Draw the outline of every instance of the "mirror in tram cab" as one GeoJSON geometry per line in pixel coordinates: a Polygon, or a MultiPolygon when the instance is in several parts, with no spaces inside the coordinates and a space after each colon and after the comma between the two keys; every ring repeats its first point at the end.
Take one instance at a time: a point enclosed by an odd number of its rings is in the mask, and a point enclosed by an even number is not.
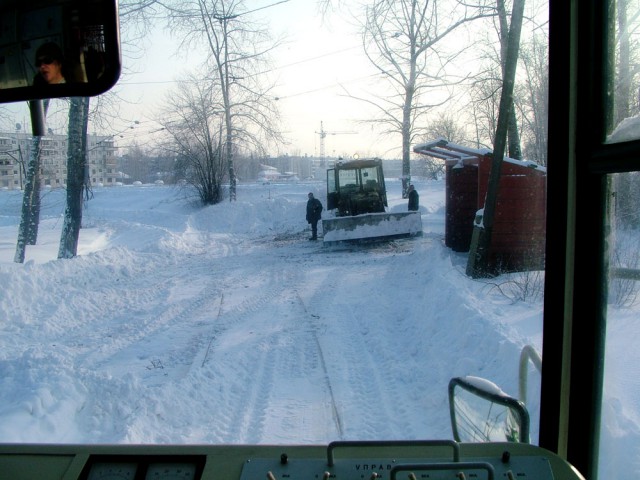
{"type": "Polygon", "coordinates": [[[121,59],[117,10],[117,0],[46,0],[24,1],[4,0],[0,6],[0,103],[39,99],[78,96],[95,96],[109,90],[120,77],[121,59]]]}
{"type": "Polygon", "coordinates": [[[530,421],[528,411],[522,402],[504,393],[497,385],[483,378],[469,376],[453,378],[449,384],[449,399],[451,420],[454,439],[460,442],[476,443],[481,442],[512,442],[529,443],[529,435],[530,421]]]}

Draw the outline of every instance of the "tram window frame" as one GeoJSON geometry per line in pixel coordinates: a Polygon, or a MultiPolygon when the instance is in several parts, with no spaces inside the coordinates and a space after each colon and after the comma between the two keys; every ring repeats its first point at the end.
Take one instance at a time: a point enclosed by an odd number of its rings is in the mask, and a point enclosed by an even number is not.
{"type": "Polygon", "coordinates": [[[602,364],[606,323],[606,236],[607,174],[640,170],[640,164],[633,159],[640,157],[640,141],[611,144],[604,144],[605,134],[607,44],[606,40],[609,0],[596,0],[589,2],[549,0],[550,26],[550,92],[549,103],[555,109],[549,120],[549,157],[553,158],[548,167],[548,212],[545,288],[542,392],[541,405],[540,445],[563,456],[588,478],[597,478],[598,435],[602,394],[602,364]],[[580,329],[572,327],[580,305],[580,329]],[[587,242],[575,241],[581,237],[591,239],[587,242]]]}
{"type": "Polygon", "coordinates": [[[544,360],[541,408],[540,445],[558,453],[573,465],[587,478],[596,479],[598,475],[603,386],[607,304],[609,195],[607,175],[614,173],[640,171],[640,141],[606,144],[611,89],[608,82],[611,78],[609,36],[613,0],[598,0],[591,2],[550,2],[550,93],[549,104],[554,106],[549,119],[549,156],[558,159],[549,163],[548,193],[548,211],[543,355],[544,360]]]}

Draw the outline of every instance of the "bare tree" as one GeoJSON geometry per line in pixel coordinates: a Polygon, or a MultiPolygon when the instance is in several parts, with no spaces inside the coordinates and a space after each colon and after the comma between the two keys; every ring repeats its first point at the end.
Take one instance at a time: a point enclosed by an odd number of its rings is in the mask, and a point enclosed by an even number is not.
{"type": "Polygon", "coordinates": [[[610,76],[611,90],[613,94],[612,111],[610,115],[610,128],[614,128],[627,118],[638,115],[640,108],[640,52],[637,39],[640,22],[640,3],[636,0],[619,0],[615,5],[615,15],[611,16],[616,20],[611,22],[613,53],[610,57],[611,61],[610,69],[616,74],[610,76]]]}
{"type": "MultiPolygon", "coordinates": [[[[505,78],[509,32],[509,16],[507,12],[506,4],[506,0],[496,0],[496,7],[498,23],[498,36],[500,44],[500,53],[501,77],[505,78]]],[[[516,159],[522,159],[522,155],[518,125],[516,114],[516,110],[512,104],[510,110],[508,121],[507,140],[508,157],[516,159]]]]}
{"type": "Polygon", "coordinates": [[[279,116],[274,95],[269,95],[273,85],[265,85],[261,72],[267,70],[269,53],[279,43],[272,40],[266,27],[252,20],[252,13],[258,10],[248,11],[242,0],[193,0],[175,2],[170,19],[172,26],[184,36],[181,48],[188,49],[195,45],[206,45],[208,58],[203,59],[207,78],[215,81],[222,113],[224,136],[224,154],[230,186],[229,199],[236,200],[236,176],[234,168],[234,156],[243,148],[261,151],[267,145],[283,141],[277,128],[279,116]]]}
{"type": "MultiPolygon", "coordinates": [[[[462,144],[466,137],[465,129],[457,122],[453,114],[443,113],[429,123],[426,129],[425,142],[439,138],[443,138],[450,142],[458,144],[462,144]]],[[[422,175],[435,180],[445,174],[445,164],[443,160],[424,155],[418,162],[418,170],[422,175]]]]}
{"type": "Polygon", "coordinates": [[[506,57],[495,138],[485,201],[483,208],[482,228],[475,224],[467,266],[467,275],[475,278],[493,274],[488,269],[489,248],[491,244],[497,201],[502,164],[507,143],[510,115],[513,105],[513,96],[519,51],[524,8],[524,0],[514,0],[513,4],[506,57]]]}
{"type": "MultiPolygon", "coordinates": [[[[77,254],[77,247],[82,217],[82,202],[83,192],[87,192],[91,185],[86,173],[86,139],[89,117],[89,106],[90,102],[88,98],[75,98],[70,100],[69,113],[69,122],[67,170],[67,205],[65,211],[65,220],[60,242],[58,258],[71,258],[77,254]]],[[[35,136],[32,141],[32,145],[26,177],[25,190],[23,200],[21,224],[19,230],[14,261],[21,263],[25,261],[26,245],[34,245],[37,240],[40,205],[40,137],[35,136]]],[[[156,8],[162,4],[157,0],[121,0],[120,5],[120,18],[125,20],[122,24],[137,30],[141,37],[146,32],[150,18],[157,14],[156,8]]],[[[107,94],[96,98],[97,111],[105,111],[101,106],[105,104],[113,107],[113,95],[107,94]]],[[[46,117],[49,100],[44,100],[43,105],[43,116],[46,117]]],[[[100,115],[94,115],[94,119],[101,120],[100,115]]],[[[133,41],[129,44],[138,44],[133,41]]]]}
{"type": "Polygon", "coordinates": [[[86,184],[86,177],[87,131],[89,108],[89,97],[74,97],[70,99],[67,165],[66,205],[63,225],[59,247],[58,259],[76,257],[82,218],[82,211],[83,195],[86,184]]]}
{"type": "Polygon", "coordinates": [[[549,110],[548,99],[549,88],[548,81],[548,43],[544,40],[546,36],[534,35],[527,44],[522,45],[521,59],[524,72],[523,80],[516,96],[516,107],[520,112],[520,117],[522,121],[522,131],[523,155],[528,160],[532,160],[543,166],[547,166],[547,147],[549,110]]]}
{"type": "Polygon", "coordinates": [[[373,122],[385,128],[385,133],[400,134],[402,140],[403,196],[406,196],[411,173],[410,164],[411,145],[417,135],[424,135],[418,125],[432,108],[444,103],[446,99],[427,101],[426,91],[442,90],[452,83],[446,79],[447,68],[462,51],[458,50],[449,51],[444,41],[465,24],[495,14],[495,10],[488,7],[487,2],[480,0],[475,4],[461,0],[375,0],[364,7],[362,26],[362,41],[364,50],[369,60],[391,87],[392,95],[374,100],[363,99],[377,108],[379,115],[373,122]]]}
{"type": "MultiPolygon", "coordinates": [[[[36,245],[39,227],[40,207],[40,201],[41,179],[40,175],[41,165],[41,136],[33,136],[29,156],[28,167],[26,171],[21,216],[21,221],[18,232],[14,262],[19,263],[23,263],[25,259],[27,245],[36,245]]],[[[30,108],[42,114],[45,119],[49,104],[49,100],[43,101],[34,101],[30,103],[30,108]]]]}
{"type": "Polygon", "coordinates": [[[41,137],[35,136],[32,138],[28,164],[25,177],[25,182],[21,215],[21,222],[19,227],[14,260],[17,263],[23,263],[25,259],[27,245],[35,245],[37,241],[37,236],[39,219],[40,201],[40,190],[41,186],[40,175],[40,151],[41,137]]]}
{"type": "MultiPolygon", "coordinates": [[[[513,102],[509,116],[507,138],[507,155],[512,158],[527,158],[546,166],[546,146],[548,110],[548,17],[546,6],[538,6],[529,2],[530,8],[523,20],[523,35],[521,44],[520,67],[523,71],[514,87],[513,102]]],[[[484,68],[473,79],[469,93],[471,100],[473,120],[475,125],[476,147],[494,145],[499,101],[505,72],[506,48],[512,20],[508,10],[514,1],[496,0],[496,15],[493,22],[486,25],[494,28],[486,28],[479,32],[477,41],[480,49],[484,48],[483,61],[484,68]]]]}
{"type": "Polygon", "coordinates": [[[617,56],[618,60],[617,65],[617,78],[615,101],[615,125],[618,125],[621,121],[630,116],[631,106],[631,93],[633,74],[631,59],[631,44],[629,32],[628,7],[628,0],[618,0],[616,14],[617,24],[617,56]]]}
{"type": "Polygon", "coordinates": [[[432,140],[438,138],[443,138],[453,143],[462,143],[466,137],[466,132],[456,119],[453,114],[447,113],[442,113],[437,116],[437,118],[429,122],[426,128],[426,141],[432,140]]]}
{"type": "MultiPolygon", "coordinates": [[[[88,173],[87,164],[87,134],[90,112],[90,99],[86,97],[75,97],[70,99],[68,133],[67,174],[67,195],[63,226],[59,245],[58,258],[71,258],[76,257],[82,220],[83,196],[90,191],[91,184],[88,173]]],[[[159,2],[152,0],[128,0],[123,2],[124,12],[120,17],[126,19],[129,24],[141,25],[143,29],[148,25],[147,20],[151,8],[159,2]]]]}
{"type": "Polygon", "coordinates": [[[127,178],[132,181],[143,181],[151,178],[152,166],[152,157],[149,151],[134,140],[132,144],[128,146],[126,152],[122,157],[122,163],[121,167],[124,178],[127,178]]]}
{"type": "Polygon", "coordinates": [[[495,67],[493,70],[489,69],[480,76],[474,80],[469,91],[474,128],[474,135],[476,148],[484,147],[489,148],[494,142],[497,120],[501,85],[502,85],[500,76],[495,67]]]}
{"type": "Polygon", "coordinates": [[[224,110],[216,101],[215,86],[210,82],[184,82],[169,96],[166,114],[172,119],[162,123],[170,138],[164,148],[176,156],[176,168],[182,179],[195,188],[202,203],[206,205],[219,203],[223,198],[223,181],[226,177],[225,170],[224,141],[224,110]]]}
{"type": "Polygon", "coordinates": [[[26,172],[21,217],[21,221],[18,232],[18,236],[14,261],[17,263],[23,263],[25,258],[26,249],[26,245],[35,245],[37,241],[38,226],[39,221],[41,180],[40,171],[41,159],[40,155],[41,151],[41,136],[33,136],[31,140],[31,148],[29,154],[28,166],[26,172]]]}
{"type": "MultiPolygon", "coordinates": [[[[613,99],[610,117],[610,128],[614,128],[626,119],[638,114],[638,100],[634,93],[640,90],[639,76],[640,70],[640,50],[634,38],[637,34],[640,12],[637,1],[629,0],[620,0],[617,4],[615,15],[615,22],[612,26],[612,36],[614,40],[611,47],[613,51],[611,57],[614,62],[612,69],[615,73],[610,79],[612,83],[613,99]]],[[[638,208],[640,197],[640,176],[635,172],[622,172],[612,177],[615,188],[616,228],[620,230],[637,230],[640,226],[640,215],[638,208]]]]}

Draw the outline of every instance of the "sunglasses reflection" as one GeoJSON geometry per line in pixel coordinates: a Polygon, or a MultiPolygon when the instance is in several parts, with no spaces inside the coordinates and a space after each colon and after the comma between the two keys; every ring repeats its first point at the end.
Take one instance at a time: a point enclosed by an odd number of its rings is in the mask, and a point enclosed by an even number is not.
{"type": "Polygon", "coordinates": [[[35,64],[38,71],[34,80],[34,85],[43,84],[57,84],[66,83],[65,76],[63,72],[64,58],[63,52],[60,46],[53,42],[48,42],[39,46],[36,51],[35,60],[35,64]]]}

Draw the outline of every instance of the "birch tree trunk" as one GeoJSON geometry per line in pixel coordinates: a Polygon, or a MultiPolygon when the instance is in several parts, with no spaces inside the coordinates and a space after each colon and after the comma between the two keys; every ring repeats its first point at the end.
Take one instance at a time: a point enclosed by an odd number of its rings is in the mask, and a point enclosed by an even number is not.
{"type": "Polygon", "coordinates": [[[26,245],[35,245],[37,238],[38,226],[32,224],[38,221],[33,208],[34,204],[39,203],[40,189],[40,143],[41,137],[33,136],[25,182],[22,206],[21,222],[19,228],[14,262],[19,263],[24,263],[26,252],[26,245]]]}
{"type": "MultiPolygon", "coordinates": [[[[38,136],[33,136],[25,182],[21,216],[21,222],[19,228],[14,262],[19,263],[24,263],[27,245],[35,245],[37,241],[39,223],[41,179],[40,174],[40,146],[42,137],[38,136]]],[[[44,111],[43,115],[45,118],[49,103],[48,99],[43,102],[42,107],[44,111]]]]}
{"type": "Polygon", "coordinates": [[[86,156],[86,136],[88,120],[89,97],[75,97],[70,99],[67,168],[67,193],[65,213],[58,254],[59,259],[76,257],[77,253],[78,242],[82,219],[82,213],[83,191],[85,184],[86,156]]]}

